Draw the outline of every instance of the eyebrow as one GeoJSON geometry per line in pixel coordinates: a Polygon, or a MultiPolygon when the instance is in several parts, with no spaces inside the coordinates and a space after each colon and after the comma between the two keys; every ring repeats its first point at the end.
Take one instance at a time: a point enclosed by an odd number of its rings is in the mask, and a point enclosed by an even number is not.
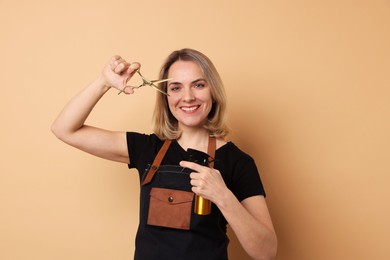
{"type": "MultiPolygon", "coordinates": [[[[197,79],[191,82],[191,84],[194,84],[200,81],[204,81],[207,82],[204,78],[200,78],[198,79],[197,79]]],[[[167,85],[179,85],[183,83],[180,82],[172,82],[167,85]]]]}

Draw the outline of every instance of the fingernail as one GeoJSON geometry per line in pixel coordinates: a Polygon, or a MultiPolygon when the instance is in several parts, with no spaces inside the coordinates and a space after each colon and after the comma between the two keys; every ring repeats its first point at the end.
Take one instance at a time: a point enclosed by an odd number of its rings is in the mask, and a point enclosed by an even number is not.
{"type": "Polygon", "coordinates": [[[132,62],[134,63],[131,63],[130,68],[133,69],[139,69],[140,67],[140,63],[136,62],[132,62]]]}

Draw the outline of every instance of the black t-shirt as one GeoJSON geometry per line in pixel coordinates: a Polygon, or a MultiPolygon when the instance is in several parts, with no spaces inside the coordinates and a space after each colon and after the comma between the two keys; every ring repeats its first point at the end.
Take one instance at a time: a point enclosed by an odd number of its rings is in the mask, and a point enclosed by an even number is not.
{"type": "MultiPolygon", "coordinates": [[[[217,207],[213,204],[211,218],[219,218],[214,221],[205,222],[205,225],[218,225],[218,227],[202,227],[198,230],[182,231],[158,229],[153,230],[144,227],[143,219],[140,219],[140,225],[137,233],[136,246],[136,256],[140,259],[153,258],[151,257],[142,257],[141,251],[148,254],[155,248],[160,248],[159,242],[155,240],[161,239],[161,252],[166,253],[166,258],[160,255],[155,259],[179,259],[185,255],[185,259],[227,259],[227,251],[228,239],[226,236],[226,227],[227,223],[217,207]],[[153,238],[152,248],[145,249],[144,246],[149,243],[150,238],[153,238]],[[191,243],[185,245],[182,242],[191,237],[191,243]],[[168,239],[172,239],[173,243],[165,243],[168,239]],[[173,244],[172,248],[166,247],[167,244],[173,244]],[[154,234],[144,234],[151,231],[154,234]],[[175,239],[181,243],[174,243],[175,239]],[[215,255],[210,258],[211,252],[215,255]],[[219,232],[224,234],[215,234],[219,232]],[[207,248],[208,245],[213,248],[207,248]],[[218,254],[214,253],[219,250],[218,254]],[[178,248],[179,244],[182,248],[178,248]]],[[[254,160],[231,142],[229,142],[216,150],[214,168],[219,170],[224,180],[226,185],[240,201],[252,196],[260,195],[265,196],[265,192],[256,166],[254,160]]],[[[129,168],[136,168],[140,175],[141,181],[145,172],[150,166],[164,142],[155,135],[149,135],[132,132],[127,132],[127,142],[130,161],[129,168]]],[[[188,160],[188,153],[174,140],[170,146],[161,164],[162,165],[178,165],[181,160],[188,160]]],[[[147,205],[140,205],[141,209],[147,205]]],[[[146,203],[141,199],[141,204],[146,203]]]]}

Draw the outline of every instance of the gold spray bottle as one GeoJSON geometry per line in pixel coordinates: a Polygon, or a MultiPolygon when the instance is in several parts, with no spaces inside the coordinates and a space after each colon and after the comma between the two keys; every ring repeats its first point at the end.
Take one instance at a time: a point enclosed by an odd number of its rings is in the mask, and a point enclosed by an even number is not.
{"type": "MultiPolygon", "coordinates": [[[[195,195],[194,209],[194,213],[200,215],[209,215],[211,212],[211,201],[204,198],[198,195],[195,195]]],[[[204,166],[209,166],[209,155],[200,151],[192,149],[188,149],[187,151],[189,154],[189,160],[204,166]]]]}
{"type": "Polygon", "coordinates": [[[198,214],[199,215],[209,215],[211,212],[211,201],[203,198],[203,197],[196,195],[195,196],[194,213],[198,214]]]}

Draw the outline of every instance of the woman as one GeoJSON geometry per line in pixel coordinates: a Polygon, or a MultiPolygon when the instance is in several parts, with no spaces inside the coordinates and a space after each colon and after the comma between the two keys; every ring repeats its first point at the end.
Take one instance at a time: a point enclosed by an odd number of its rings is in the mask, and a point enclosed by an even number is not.
{"type": "Polygon", "coordinates": [[[171,54],[162,67],[159,79],[170,79],[161,84],[161,89],[169,95],[158,92],[154,116],[154,134],[148,135],[132,132],[116,132],[85,125],[85,121],[97,102],[111,87],[128,94],[134,94],[134,88],[125,84],[140,68],[140,63],[130,63],[119,56],[115,56],[108,61],[99,77],[69,102],[52,125],[52,131],[61,140],[88,153],[107,159],[128,164],[129,168],[138,168],[141,184],[140,207],[140,221],[136,239],[135,259],[227,259],[227,246],[226,225],[229,224],[246,252],[255,259],[274,259],[276,252],[277,240],[265,200],[265,193],[255,164],[252,158],[230,142],[223,140],[227,134],[225,112],[226,104],[222,82],[213,64],[203,53],[190,49],[182,49],[171,54]],[[195,214],[192,208],[198,196],[212,202],[211,214],[206,215],[195,214]]]}

